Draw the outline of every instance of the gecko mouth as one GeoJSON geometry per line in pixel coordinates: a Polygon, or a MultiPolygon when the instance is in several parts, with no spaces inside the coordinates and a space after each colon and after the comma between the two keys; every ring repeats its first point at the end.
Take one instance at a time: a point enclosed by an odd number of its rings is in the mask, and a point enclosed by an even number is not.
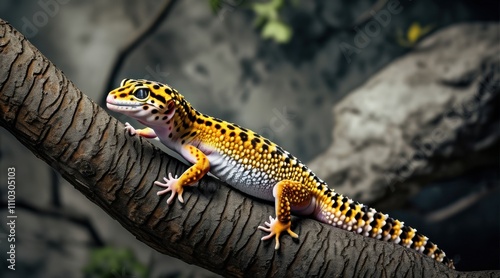
{"type": "Polygon", "coordinates": [[[133,104],[123,103],[117,104],[109,102],[107,102],[107,108],[113,111],[135,110],[139,109],[142,105],[143,104],[133,104]]]}

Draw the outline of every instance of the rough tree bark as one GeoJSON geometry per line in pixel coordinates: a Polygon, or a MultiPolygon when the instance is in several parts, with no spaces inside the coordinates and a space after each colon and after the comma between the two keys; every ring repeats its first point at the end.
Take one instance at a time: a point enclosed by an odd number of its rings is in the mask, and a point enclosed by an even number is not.
{"type": "Polygon", "coordinates": [[[158,251],[227,276],[277,277],[306,276],[350,277],[355,276],[393,276],[400,273],[407,277],[427,277],[444,276],[476,277],[499,276],[492,271],[460,273],[406,248],[353,234],[307,219],[295,219],[293,230],[299,233],[300,239],[296,242],[288,236],[283,236],[281,249],[275,252],[273,242],[261,242],[259,238],[265,235],[256,228],[270,215],[274,214],[272,206],[252,199],[209,177],[203,179],[198,186],[188,189],[185,195],[185,206],[178,202],[170,206],[166,205],[165,198],[157,196],[153,183],[170,172],[180,173],[187,167],[142,139],[125,135],[124,126],[81,92],[49,61],[19,33],[4,21],[0,20],[0,125],[10,132],[37,156],[55,169],[86,197],[99,206],[139,239],[158,251]]]}

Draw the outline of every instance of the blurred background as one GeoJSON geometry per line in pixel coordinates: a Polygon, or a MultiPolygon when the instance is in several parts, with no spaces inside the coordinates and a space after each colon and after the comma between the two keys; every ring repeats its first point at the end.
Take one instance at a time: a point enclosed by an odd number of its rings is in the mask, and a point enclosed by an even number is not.
{"type": "MultiPolygon", "coordinates": [[[[456,262],[459,270],[500,269],[499,113],[499,1],[404,1],[387,0],[327,1],[272,0],[268,1],[220,0],[148,1],[4,0],[0,2],[0,17],[14,26],[86,94],[104,108],[106,94],[124,78],[145,78],[167,83],[177,89],[200,111],[247,127],[271,139],[296,156],[339,192],[370,205],[404,221],[432,239],[456,262]]],[[[15,277],[81,277],[85,276],[132,277],[212,277],[217,275],[158,253],[137,240],[18,142],[3,128],[0,134],[0,176],[5,181],[8,167],[16,167],[17,255],[15,277]]],[[[0,225],[1,258],[6,257],[8,229],[0,225]]],[[[6,219],[6,185],[0,188],[2,207],[0,215],[6,219]]],[[[13,274],[3,266],[0,276],[13,274]]],[[[122,122],[130,120],[115,114],[122,122]]]]}

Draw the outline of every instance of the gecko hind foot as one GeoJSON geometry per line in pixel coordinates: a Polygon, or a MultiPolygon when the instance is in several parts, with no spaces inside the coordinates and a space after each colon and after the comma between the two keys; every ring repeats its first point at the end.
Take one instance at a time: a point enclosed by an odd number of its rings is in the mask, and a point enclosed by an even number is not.
{"type": "Polygon", "coordinates": [[[174,176],[173,178],[171,173],[168,173],[168,178],[164,177],[163,180],[164,178],[165,183],[160,182],[155,180],[154,184],[158,186],[165,187],[166,189],[157,192],[157,195],[161,195],[165,194],[169,192],[173,192],[167,200],[167,204],[172,204],[173,200],[176,195],[178,196],[178,200],[182,203],[184,203],[183,196],[182,198],[183,191],[183,187],[179,184],[179,180],[176,175],[174,179],[174,176]]]}
{"type": "Polygon", "coordinates": [[[269,218],[269,222],[264,222],[265,226],[258,226],[258,229],[262,230],[269,233],[268,235],[261,238],[261,240],[266,240],[270,239],[274,236],[276,241],[275,248],[275,250],[278,250],[280,246],[279,239],[280,234],[285,231],[289,234],[294,238],[298,238],[298,235],[291,230],[291,222],[285,223],[283,223],[276,219],[271,216],[269,218]]]}

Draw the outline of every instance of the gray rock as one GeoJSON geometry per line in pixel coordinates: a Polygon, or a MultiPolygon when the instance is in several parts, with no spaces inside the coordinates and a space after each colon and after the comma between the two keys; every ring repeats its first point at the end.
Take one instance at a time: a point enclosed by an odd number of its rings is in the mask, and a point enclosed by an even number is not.
{"type": "Polygon", "coordinates": [[[363,202],[372,203],[379,201],[389,193],[393,197],[390,205],[384,199],[384,207],[393,207],[431,180],[456,176],[470,169],[498,162],[499,132],[499,120],[497,108],[500,90],[500,46],[498,42],[499,24],[494,23],[456,24],[430,36],[417,45],[413,51],[389,65],[333,107],[333,140],[327,151],[308,165],[336,191],[363,202]]]}

